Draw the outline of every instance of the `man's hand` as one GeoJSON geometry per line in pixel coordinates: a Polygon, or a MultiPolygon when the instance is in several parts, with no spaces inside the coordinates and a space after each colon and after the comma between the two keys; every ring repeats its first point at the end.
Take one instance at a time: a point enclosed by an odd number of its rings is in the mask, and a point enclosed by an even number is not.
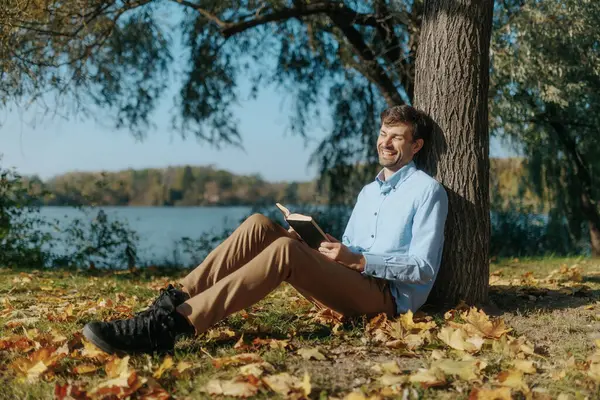
{"type": "Polygon", "coordinates": [[[318,250],[322,254],[331,259],[347,267],[357,271],[362,272],[364,269],[366,261],[363,255],[351,252],[349,248],[330,235],[326,234],[329,242],[322,242],[318,250]]]}

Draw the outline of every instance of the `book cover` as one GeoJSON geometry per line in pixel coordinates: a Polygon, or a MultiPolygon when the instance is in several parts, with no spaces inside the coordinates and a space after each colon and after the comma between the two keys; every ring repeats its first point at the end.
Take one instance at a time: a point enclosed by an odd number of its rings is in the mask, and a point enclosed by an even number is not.
{"type": "Polygon", "coordinates": [[[277,208],[281,211],[286,221],[311,248],[316,249],[320,248],[320,243],[324,241],[329,241],[323,231],[312,217],[296,213],[292,213],[285,207],[279,203],[276,203],[277,208]]]}

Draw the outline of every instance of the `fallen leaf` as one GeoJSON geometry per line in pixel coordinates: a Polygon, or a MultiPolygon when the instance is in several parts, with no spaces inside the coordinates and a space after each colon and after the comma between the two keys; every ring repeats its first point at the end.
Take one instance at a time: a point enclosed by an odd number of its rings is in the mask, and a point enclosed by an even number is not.
{"type": "Polygon", "coordinates": [[[382,385],[387,386],[399,385],[407,383],[409,379],[409,376],[405,375],[396,375],[387,373],[385,374],[379,378],[379,381],[382,385]]]}
{"type": "Polygon", "coordinates": [[[229,340],[236,337],[236,333],[230,329],[226,328],[222,328],[218,329],[212,329],[207,332],[206,336],[207,340],[213,340],[218,341],[229,340]]]}
{"type": "Polygon", "coordinates": [[[479,351],[483,342],[480,337],[475,336],[470,338],[463,329],[459,328],[455,329],[450,327],[443,327],[438,334],[438,338],[452,348],[458,350],[466,351],[472,353],[479,351]]]}
{"type": "Polygon", "coordinates": [[[67,383],[63,385],[56,383],[54,392],[55,400],[70,400],[74,399],[83,400],[88,400],[89,397],[83,387],[72,383],[67,383]]]}
{"type": "Polygon", "coordinates": [[[136,398],[140,400],[168,400],[172,398],[168,392],[155,380],[153,378],[149,378],[146,383],[136,394],[136,398]]]}
{"type": "Polygon", "coordinates": [[[166,356],[163,360],[163,361],[157,370],[152,376],[156,379],[160,379],[164,373],[168,370],[173,367],[174,363],[174,362],[171,356],[166,356]]]}
{"type": "Polygon", "coordinates": [[[271,375],[263,378],[263,381],[270,389],[283,396],[288,396],[294,393],[298,393],[306,397],[310,394],[310,384],[307,385],[307,376],[306,372],[304,378],[302,381],[286,372],[275,375],[271,375]]]}
{"type": "Polygon", "coordinates": [[[424,389],[431,387],[442,386],[446,384],[446,378],[444,372],[438,368],[432,368],[428,369],[420,369],[415,373],[410,376],[409,381],[415,383],[419,383],[424,389]]]}
{"type": "Polygon", "coordinates": [[[102,382],[90,391],[88,392],[90,397],[95,398],[109,398],[113,396],[120,399],[123,399],[130,396],[143,386],[146,383],[147,379],[138,377],[136,371],[126,369],[119,376],[102,382]]]}
{"type": "Polygon", "coordinates": [[[253,353],[244,353],[228,357],[216,358],[212,359],[212,363],[215,368],[220,368],[224,366],[235,365],[247,364],[259,362],[263,361],[261,357],[257,354],[253,353]]]}
{"type": "Polygon", "coordinates": [[[130,357],[128,356],[122,358],[116,357],[112,357],[104,366],[106,374],[108,378],[116,378],[120,376],[128,371],[128,365],[130,357]]]}
{"type": "Polygon", "coordinates": [[[402,325],[404,329],[412,333],[417,333],[435,328],[437,325],[434,321],[422,322],[415,322],[413,313],[409,309],[409,311],[399,317],[398,320],[402,325]]]}
{"type": "Polygon", "coordinates": [[[513,366],[518,370],[526,374],[533,374],[537,371],[532,361],[526,360],[514,360],[513,362],[513,366]]]}
{"type": "Polygon", "coordinates": [[[258,387],[248,382],[234,379],[232,380],[227,380],[211,379],[205,386],[204,391],[213,396],[220,395],[224,396],[241,397],[245,398],[247,397],[254,396],[258,391],[258,387]]]}
{"type": "Polygon", "coordinates": [[[511,331],[512,329],[506,327],[503,318],[498,318],[492,321],[490,320],[488,315],[482,310],[473,307],[467,312],[460,315],[467,322],[462,326],[467,332],[487,338],[498,339],[503,335],[511,331]]]}
{"type": "Polygon", "coordinates": [[[82,364],[75,367],[74,367],[72,371],[76,374],[80,375],[81,374],[85,374],[97,371],[100,367],[92,364],[82,364]]]}
{"type": "Polygon", "coordinates": [[[28,369],[27,374],[27,380],[29,383],[33,383],[38,381],[43,373],[48,369],[46,365],[43,361],[39,361],[34,365],[28,369]]]}
{"type": "Polygon", "coordinates": [[[469,400],[512,400],[510,388],[506,387],[502,387],[494,389],[478,388],[473,388],[469,396],[469,400]]]}
{"type": "Polygon", "coordinates": [[[180,376],[181,375],[194,367],[194,364],[184,361],[179,361],[175,368],[176,373],[174,374],[180,376]]]}
{"type": "Polygon", "coordinates": [[[100,361],[107,359],[110,355],[106,353],[87,340],[82,340],[83,345],[83,349],[81,351],[81,357],[96,359],[100,361]]]}
{"type": "Polygon", "coordinates": [[[372,370],[379,373],[395,374],[399,374],[403,372],[402,371],[398,365],[399,364],[395,361],[388,361],[390,362],[380,363],[382,364],[377,364],[371,367],[372,370]]]}
{"type": "Polygon", "coordinates": [[[304,360],[308,360],[312,359],[319,360],[324,360],[327,358],[316,348],[302,348],[297,351],[297,352],[304,360]]]}
{"type": "Polygon", "coordinates": [[[459,378],[463,380],[469,381],[477,379],[478,377],[479,368],[477,366],[477,360],[462,361],[458,361],[450,359],[441,359],[443,360],[438,360],[432,363],[431,368],[441,370],[446,375],[454,376],[459,378]]]}
{"type": "Polygon", "coordinates": [[[259,363],[255,363],[244,365],[240,367],[240,375],[252,375],[256,377],[260,377],[266,372],[274,372],[274,366],[267,362],[263,362],[259,363]]]}
{"type": "Polygon", "coordinates": [[[518,390],[520,390],[526,393],[529,392],[529,388],[523,379],[523,374],[521,371],[512,369],[514,370],[504,371],[500,372],[497,376],[498,381],[502,386],[506,386],[518,390]]]}

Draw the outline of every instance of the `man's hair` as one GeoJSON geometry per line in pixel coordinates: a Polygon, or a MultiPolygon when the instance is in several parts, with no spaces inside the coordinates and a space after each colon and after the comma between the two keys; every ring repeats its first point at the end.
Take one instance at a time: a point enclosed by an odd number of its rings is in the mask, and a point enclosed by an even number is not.
{"type": "Polygon", "coordinates": [[[406,124],[411,126],[413,140],[422,139],[427,142],[430,136],[431,129],[427,115],[423,112],[413,107],[406,105],[392,106],[381,113],[381,124],[389,126],[397,126],[402,124],[406,124]]]}

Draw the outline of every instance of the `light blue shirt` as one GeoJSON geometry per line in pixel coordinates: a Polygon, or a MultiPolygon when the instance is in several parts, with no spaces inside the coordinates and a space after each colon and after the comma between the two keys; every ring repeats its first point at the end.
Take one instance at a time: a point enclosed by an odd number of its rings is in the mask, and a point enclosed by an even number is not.
{"type": "Polygon", "coordinates": [[[367,185],[361,190],[342,239],[342,243],[349,247],[353,252],[362,253],[367,261],[363,274],[390,281],[390,289],[396,303],[398,313],[403,313],[409,310],[415,311],[426,302],[440,267],[444,237],[444,227],[448,211],[447,195],[442,185],[425,173],[417,169],[414,162],[410,162],[392,175],[388,180],[384,180],[383,170],[380,172],[375,181],[367,185]]]}

